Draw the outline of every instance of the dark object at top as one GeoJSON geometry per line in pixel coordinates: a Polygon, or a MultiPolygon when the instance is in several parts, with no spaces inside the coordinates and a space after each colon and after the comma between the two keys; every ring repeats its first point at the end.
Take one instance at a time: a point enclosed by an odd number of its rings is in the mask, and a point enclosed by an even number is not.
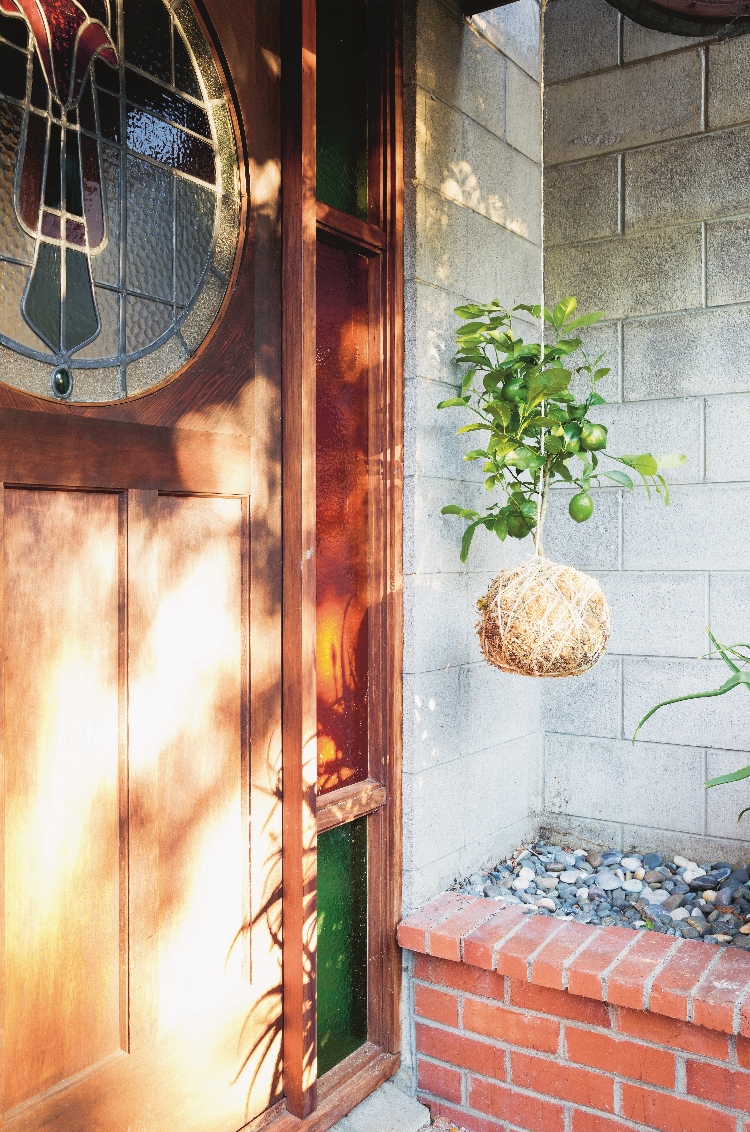
{"type": "MultiPolygon", "coordinates": [[[[642,0],[606,0],[614,7],[633,21],[647,28],[679,36],[698,37],[717,35],[733,36],[744,34],[750,30],[750,3],[743,0],[642,0]]],[[[466,17],[514,2],[514,0],[503,0],[498,4],[483,3],[479,0],[462,0],[462,10],[466,17]]]]}

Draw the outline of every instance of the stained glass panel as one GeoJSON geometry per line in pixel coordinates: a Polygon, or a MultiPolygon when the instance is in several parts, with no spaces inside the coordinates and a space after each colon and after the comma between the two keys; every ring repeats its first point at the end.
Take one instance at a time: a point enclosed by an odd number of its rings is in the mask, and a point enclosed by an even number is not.
{"type": "Polygon", "coordinates": [[[0,367],[0,378],[42,395],[84,400],[127,396],[166,380],[199,347],[222,305],[235,257],[239,232],[239,174],[234,132],[214,57],[189,0],[114,0],[76,4],[63,0],[14,0],[18,15],[0,15],[0,348],[25,358],[24,365],[0,367]],[[39,7],[46,22],[28,22],[39,7]]]}
{"type": "Polygon", "coordinates": [[[318,896],[317,975],[317,1017],[318,1075],[323,1074],[361,1046],[367,1040],[367,818],[360,819],[324,832],[318,836],[317,892],[318,896]]]}
{"type": "Polygon", "coordinates": [[[316,80],[317,102],[317,195],[320,200],[347,213],[367,219],[368,211],[368,89],[367,0],[318,0],[316,9],[317,61],[316,80]]]}

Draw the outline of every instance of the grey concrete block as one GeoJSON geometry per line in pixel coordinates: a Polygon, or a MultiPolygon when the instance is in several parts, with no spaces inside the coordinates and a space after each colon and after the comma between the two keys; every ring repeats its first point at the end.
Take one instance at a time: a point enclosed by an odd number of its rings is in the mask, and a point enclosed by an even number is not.
{"type": "Polygon", "coordinates": [[[628,400],[750,391],[750,372],[746,360],[750,346],[750,307],[737,307],[733,309],[698,311],[624,323],[624,397],[628,400]]]}
{"type": "MultiPolygon", "coordinates": [[[[688,464],[678,469],[664,469],[662,473],[669,483],[695,482],[700,479],[701,420],[703,409],[702,399],[687,399],[635,402],[598,406],[592,412],[592,418],[608,427],[608,450],[615,454],[650,453],[656,457],[678,452],[688,455],[688,464]]],[[[599,465],[604,471],[616,468],[627,473],[628,469],[604,458],[599,465]]]]}
{"type": "Polygon", "coordinates": [[[625,228],[630,230],[700,219],[716,218],[747,211],[750,206],[750,127],[735,129],[693,137],[624,154],[625,228]]]}
{"type": "MultiPolygon", "coordinates": [[[[706,576],[700,573],[627,571],[616,573],[602,573],[597,576],[610,606],[612,631],[609,648],[611,654],[695,657],[705,650],[705,610],[706,576]]],[[[750,577],[748,587],[750,597],[750,577]]]]}
{"type": "Polygon", "coordinates": [[[633,745],[627,740],[597,739],[547,734],[545,745],[544,768],[544,810],[554,813],[567,813],[591,820],[646,825],[656,828],[702,832],[703,750],[695,747],[653,743],[633,745]],[[663,789],[663,783],[669,783],[669,789],[663,789]]]}
{"type": "Polygon", "coordinates": [[[465,301],[464,297],[416,280],[413,286],[414,292],[414,303],[406,315],[407,346],[413,359],[413,373],[409,376],[417,376],[454,385],[459,384],[461,368],[453,361],[456,350],[454,334],[461,321],[454,313],[454,308],[465,301]]]}
{"type": "Polygon", "coordinates": [[[557,295],[575,295],[583,312],[603,309],[608,319],[676,310],[700,305],[702,288],[702,256],[700,227],[696,225],[650,232],[624,238],[609,239],[567,247],[552,247],[547,253],[545,270],[548,290],[557,295]]]}
{"type": "Polygon", "coordinates": [[[587,849],[597,847],[622,848],[622,827],[620,823],[593,820],[588,818],[545,811],[540,816],[540,836],[552,844],[559,844],[572,849],[583,847],[587,849]]]}
{"type": "Polygon", "coordinates": [[[476,618],[474,602],[468,591],[467,579],[462,573],[451,574],[419,575],[406,576],[404,583],[404,645],[403,672],[410,673],[434,671],[475,660],[478,649],[474,648],[472,640],[476,618]]]}
{"type": "Polygon", "coordinates": [[[710,129],[750,120],[750,44],[745,35],[712,44],[708,50],[708,63],[707,122],[710,129]]]}
{"type": "Polygon", "coordinates": [[[541,237],[541,175],[539,166],[517,150],[495,138],[471,120],[464,119],[464,145],[462,158],[447,168],[440,188],[443,193],[527,240],[539,244],[541,237]]]}
{"type": "MultiPolygon", "coordinates": [[[[404,477],[404,572],[408,574],[455,573],[464,569],[459,561],[460,544],[465,524],[459,517],[441,514],[442,507],[455,502],[460,506],[470,506],[466,498],[474,499],[477,493],[464,483],[424,476],[404,477]]],[[[481,569],[476,552],[470,559],[469,569],[481,569]]]]}
{"type": "Polygon", "coordinates": [[[540,247],[476,212],[464,209],[466,216],[466,261],[465,288],[485,302],[497,297],[506,308],[511,308],[519,302],[536,302],[541,298],[542,263],[540,247]]]}
{"type": "Polygon", "coordinates": [[[428,1127],[431,1122],[429,1109],[410,1096],[401,1091],[396,1085],[389,1081],[384,1084],[357,1106],[346,1116],[334,1125],[330,1132],[417,1132],[428,1127]]]}
{"type": "Polygon", "coordinates": [[[545,123],[545,160],[554,164],[638,145],[645,145],[701,130],[701,65],[698,51],[694,50],[584,77],[547,88],[545,123]]]}
{"type": "Polygon", "coordinates": [[[617,65],[618,59],[618,12],[602,0],[558,0],[558,3],[549,4],[545,13],[545,81],[549,83],[617,65]]]}
{"type": "Polygon", "coordinates": [[[549,167],[545,170],[544,187],[544,210],[545,240],[550,245],[571,243],[618,234],[618,194],[619,190],[618,159],[615,154],[565,165],[549,167]]]}
{"type": "Polygon", "coordinates": [[[506,141],[538,164],[541,159],[541,96],[539,83],[514,64],[509,62],[506,71],[506,141]]]}
{"type": "Polygon", "coordinates": [[[748,430],[750,426],[750,394],[724,397],[709,397],[706,401],[706,480],[720,482],[750,480],[750,453],[747,442],[748,430]]]}
{"type": "Polygon", "coordinates": [[[467,277],[467,258],[466,254],[468,210],[441,195],[422,186],[418,186],[416,192],[416,217],[415,272],[418,279],[452,291],[463,291],[467,277]]]}
{"type": "Polygon", "coordinates": [[[416,27],[416,81],[418,85],[482,124],[500,138],[504,133],[505,109],[505,60],[502,54],[461,18],[457,4],[452,12],[438,0],[418,0],[416,27]]]}
{"type": "MultiPolygon", "coordinates": [[[[750,806],[750,780],[746,779],[733,783],[728,783],[707,789],[706,798],[706,831],[707,835],[736,839],[740,837],[750,845],[750,814],[746,814],[738,821],[739,814],[745,807],[750,806]]],[[[706,769],[707,779],[734,772],[750,764],[750,751],[736,751],[708,750],[706,754],[706,769]]],[[[747,849],[742,856],[747,857],[747,849]]]]}
{"type": "MultiPolygon", "coordinates": [[[[456,171],[465,161],[464,116],[450,105],[430,93],[418,89],[416,99],[417,113],[416,130],[416,178],[434,191],[441,191],[445,182],[456,180],[456,171]]],[[[454,192],[443,192],[449,197],[462,203],[460,195],[454,192]]]]}
{"type": "Polygon", "coordinates": [[[704,42],[702,38],[678,36],[653,30],[642,26],[623,16],[622,21],[623,62],[630,62],[652,56],[675,51],[704,42]]]}
{"type": "Polygon", "coordinates": [[[579,524],[570,519],[567,509],[572,490],[560,488],[551,492],[543,536],[545,553],[551,560],[571,565],[586,571],[617,570],[619,562],[619,490],[592,490],[595,511],[589,521],[579,524]]]}
{"type": "Polygon", "coordinates": [[[621,662],[618,656],[605,656],[588,672],[578,677],[541,681],[541,711],[542,727],[545,732],[573,735],[621,738],[621,662]]]}
{"type": "Polygon", "coordinates": [[[742,302],[750,299],[750,279],[746,268],[750,254],[750,218],[744,217],[736,220],[727,220],[710,223],[706,225],[706,264],[707,302],[709,306],[742,302]]]}
{"type": "Polygon", "coordinates": [[[747,533],[750,528],[750,492],[745,486],[704,484],[700,485],[676,485],[672,491],[670,505],[665,508],[657,499],[648,504],[643,490],[625,493],[623,521],[623,568],[637,570],[745,570],[748,563],[747,533]]]}
{"type": "Polygon", "coordinates": [[[540,18],[539,5],[533,0],[518,0],[508,6],[488,10],[472,17],[471,23],[493,44],[507,57],[539,82],[540,76],[540,18]]]}
{"type": "MultiPolygon", "coordinates": [[[[690,746],[742,750],[746,748],[750,731],[750,697],[740,689],[725,696],[689,701],[661,708],[643,727],[638,736],[637,748],[667,742],[682,743],[690,746]]],[[[726,680],[729,671],[721,660],[675,660],[656,658],[626,658],[624,673],[624,716],[626,736],[631,737],[640,721],[651,708],[664,700],[716,688],[726,680]]]]}
{"type": "Polygon", "coordinates": [[[685,856],[692,860],[714,862],[725,860],[732,862],[741,862],[746,859],[748,851],[748,843],[738,839],[699,836],[685,833],[677,834],[652,828],[625,825],[623,829],[623,843],[625,848],[638,847],[649,849],[669,858],[677,854],[685,856]]]}
{"type": "MultiPolygon", "coordinates": [[[[583,347],[592,363],[601,357],[600,366],[610,368],[610,373],[597,383],[597,391],[608,403],[617,403],[620,399],[620,383],[619,368],[620,364],[619,327],[618,322],[602,322],[580,331],[580,336],[583,341],[583,347]]],[[[571,382],[571,392],[580,400],[586,400],[591,385],[587,375],[575,375],[571,382]]],[[[583,364],[584,358],[581,351],[571,358],[571,366],[583,364]]],[[[547,299],[548,303],[563,297],[563,293],[553,293],[548,290],[547,299]]]]}
{"type": "Polygon", "coordinates": [[[707,623],[718,640],[727,645],[745,642],[750,643],[750,573],[712,573],[709,579],[709,611],[707,623]]]}
{"type": "Polygon", "coordinates": [[[437,403],[456,395],[457,388],[419,377],[406,385],[405,460],[405,474],[426,476],[435,479],[484,483],[481,460],[466,462],[462,456],[482,443],[476,432],[456,436],[458,428],[477,419],[466,409],[451,407],[438,410],[437,403]]]}

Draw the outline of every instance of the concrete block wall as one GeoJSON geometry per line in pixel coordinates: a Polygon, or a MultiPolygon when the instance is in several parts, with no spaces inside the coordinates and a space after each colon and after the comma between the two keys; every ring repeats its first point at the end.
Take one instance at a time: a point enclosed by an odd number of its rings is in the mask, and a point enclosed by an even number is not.
{"type": "Polygon", "coordinates": [[[455,431],[464,420],[454,411],[437,411],[437,402],[452,395],[460,375],[450,360],[454,352],[455,306],[470,300],[537,301],[541,295],[540,14],[536,0],[524,0],[466,22],[456,0],[407,0],[405,13],[406,305],[404,773],[404,912],[412,910],[488,860],[508,852],[536,828],[541,779],[540,690],[533,682],[504,675],[484,665],[473,628],[477,618],[476,603],[500,568],[525,555],[527,547],[505,544],[481,531],[466,568],[458,560],[463,523],[439,514],[443,504],[480,502],[485,491],[475,465],[463,463],[455,431]]]}
{"type": "Polygon", "coordinates": [[[726,678],[723,663],[696,659],[708,649],[707,624],[726,643],[750,639],[750,365],[750,37],[707,42],[668,36],[636,26],[602,0],[553,0],[545,14],[545,287],[548,301],[574,293],[584,310],[605,309],[608,320],[596,334],[614,372],[603,391],[611,403],[597,411],[616,452],[686,452],[688,467],[671,474],[673,499],[670,507],[615,488],[596,492],[596,517],[577,530],[564,514],[565,494],[556,496],[547,543],[548,554],[598,574],[613,611],[613,637],[608,655],[587,677],[543,686],[545,825],[611,843],[687,852],[698,859],[734,859],[750,852],[750,815],[737,824],[737,813],[750,799],[746,784],[705,791],[705,779],[750,763],[750,698],[742,689],[725,697],[663,709],[646,727],[635,747],[629,741],[644,711],[661,699],[717,686],[726,678]]]}

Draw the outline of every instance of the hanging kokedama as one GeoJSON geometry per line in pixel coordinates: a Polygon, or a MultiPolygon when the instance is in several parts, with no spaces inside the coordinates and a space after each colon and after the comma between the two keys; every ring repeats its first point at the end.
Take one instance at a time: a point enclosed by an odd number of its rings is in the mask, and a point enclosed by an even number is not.
{"type": "Polygon", "coordinates": [[[459,349],[456,361],[470,365],[462,380],[460,394],[440,403],[438,408],[458,407],[471,410],[479,419],[458,429],[458,435],[479,430],[490,433],[485,447],[468,452],[465,461],[484,460],[486,490],[502,489],[507,502],[491,502],[484,513],[450,504],[441,513],[454,514],[468,520],[461,547],[461,561],[466,561],[475,531],[482,525],[501,539],[534,536],[535,554],[527,563],[502,571],[478,604],[482,617],[477,631],[486,661],[504,671],[533,676],[556,677],[578,675],[590,669],[604,653],[609,639],[609,607],[597,581],[576,569],[551,562],[544,557],[542,535],[550,487],[556,479],[579,488],[569,501],[569,516],[578,523],[590,518],[595,507],[589,489],[603,477],[634,491],[632,476],[616,466],[599,467],[602,455],[638,474],[650,498],[651,488],[669,504],[669,489],[659,469],[684,465],[686,456],[672,455],[656,459],[650,454],[613,456],[606,452],[607,429],[587,419],[591,408],[604,403],[595,386],[610,370],[600,365],[604,354],[591,361],[577,332],[603,318],[603,311],[575,318],[576,299],[566,297],[551,310],[524,304],[514,307],[550,324],[554,332],[554,344],[527,343],[513,335],[512,315],[496,301],[459,307],[455,313],[465,322],[455,334],[459,349]],[[569,387],[574,374],[588,382],[587,399],[578,402],[569,387]],[[564,368],[566,358],[583,360],[574,368],[564,368]]]}

